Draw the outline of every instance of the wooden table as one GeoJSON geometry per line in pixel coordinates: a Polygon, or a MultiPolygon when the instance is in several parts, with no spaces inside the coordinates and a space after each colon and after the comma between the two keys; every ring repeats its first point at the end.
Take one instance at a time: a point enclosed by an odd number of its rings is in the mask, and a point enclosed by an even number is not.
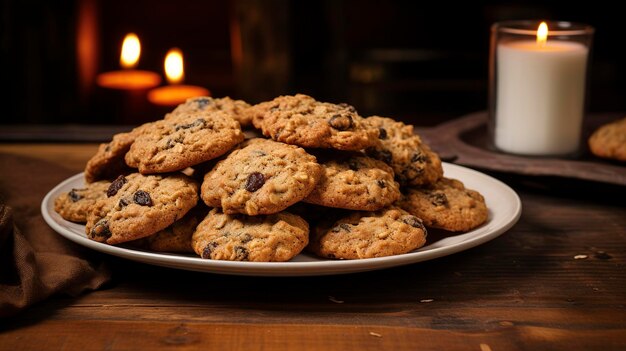
{"type": "MultiPolygon", "coordinates": [[[[523,200],[523,214],[517,225],[505,234],[481,246],[453,255],[421,263],[373,272],[334,276],[290,278],[247,277],[206,274],[156,267],[110,257],[115,279],[105,289],[74,298],[56,296],[34,306],[13,318],[0,321],[0,350],[78,349],[132,350],[145,349],[331,350],[622,350],[626,349],[626,202],[624,187],[585,182],[494,174],[514,188],[523,200]]],[[[78,172],[96,149],[96,144],[13,144],[0,144],[0,152],[33,155],[48,160],[62,160],[78,172]]]]}

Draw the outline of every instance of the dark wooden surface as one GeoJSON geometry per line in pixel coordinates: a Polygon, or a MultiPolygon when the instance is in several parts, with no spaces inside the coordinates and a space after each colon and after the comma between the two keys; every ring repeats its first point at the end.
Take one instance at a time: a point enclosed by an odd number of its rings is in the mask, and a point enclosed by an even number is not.
{"type": "MultiPolygon", "coordinates": [[[[115,279],[104,289],[77,297],[57,296],[33,306],[16,317],[0,321],[0,350],[133,350],[140,349],[331,350],[591,350],[626,350],[626,204],[624,187],[598,183],[497,173],[493,174],[513,187],[523,200],[523,214],[517,225],[504,235],[473,249],[427,262],[373,272],[323,277],[279,278],[228,276],[167,269],[110,257],[115,279]]],[[[47,160],[60,160],[79,171],[96,148],[94,144],[57,145],[39,144],[0,144],[0,152],[36,155],[47,160]]]]}

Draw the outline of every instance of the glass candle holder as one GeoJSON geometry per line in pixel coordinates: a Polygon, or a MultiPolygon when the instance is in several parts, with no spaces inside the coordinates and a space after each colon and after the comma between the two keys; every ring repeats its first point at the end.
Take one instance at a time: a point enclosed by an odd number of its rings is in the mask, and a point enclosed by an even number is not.
{"type": "Polygon", "coordinates": [[[491,29],[489,80],[489,128],[492,145],[496,150],[514,154],[544,156],[575,156],[580,149],[583,120],[585,112],[588,69],[591,45],[594,31],[593,27],[584,24],[565,22],[509,21],[494,24],[491,29]]]}

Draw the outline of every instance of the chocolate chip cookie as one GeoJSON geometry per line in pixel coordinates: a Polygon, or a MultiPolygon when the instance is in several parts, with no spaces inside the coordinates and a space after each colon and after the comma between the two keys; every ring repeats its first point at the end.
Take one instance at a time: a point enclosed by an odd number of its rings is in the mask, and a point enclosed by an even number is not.
{"type": "Polygon", "coordinates": [[[85,223],[87,220],[87,216],[90,211],[97,200],[105,198],[110,182],[106,181],[99,181],[87,184],[84,188],[73,188],[68,192],[62,194],[55,199],[54,206],[55,211],[63,218],[66,220],[79,223],[85,223]]]}
{"type": "Polygon", "coordinates": [[[239,122],[242,127],[250,126],[251,124],[252,115],[246,112],[250,105],[246,102],[242,100],[234,100],[229,97],[215,98],[206,96],[189,98],[185,103],[179,105],[170,113],[166,115],[165,119],[170,119],[182,115],[193,114],[198,112],[221,111],[227,113],[237,121],[239,122]]]}
{"type": "Polygon", "coordinates": [[[308,249],[320,257],[336,259],[361,259],[396,255],[406,253],[425,245],[427,232],[420,219],[397,207],[388,207],[375,212],[355,212],[329,225],[319,225],[312,232],[308,249]]]}
{"type": "Polygon", "coordinates": [[[621,161],[626,161],[626,117],[604,125],[597,129],[590,137],[588,141],[589,147],[592,153],[596,156],[609,159],[613,159],[621,161]]]}
{"type": "Polygon", "coordinates": [[[316,158],[299,147],[277,142],[267,139],[251,139],[242,144],[240,148],[234,151],[218,163],[212,170],[205,175],[201,190],[201,197],[209,207],[221,207],[226,214],[241,213],[249,215],[270,214],[278,212],[303,199],[313,190],[321,175],[321,166],[316,162],[316,158]]]}
{"type": "Polygon", "coordinates": [[[223,213],[217,208],[210,211],[206,218],[199,224],[192,238],[192,244],[195,252],[203,258],[217,260],[267,262],[288,261],[301,252],[308,242],[308,236],[309,228],[307,222],[298,216],[285,212],[262,216],[228,215],[223,213]]]}
{"type": "Polygon", "coordinates": [[[140,173],[145,174],[161,173],[177,171],[219,157],[245,139],[238,122],[227,113],[222,111],[203,111],[180,114],[175,117],[155,122],[145,129],[143,133],[137,137],[125,157],[126,162],[130,167],[138,168],[140,173]]]}
{"type": "Polygon", "coordinates": [[[300,94],[293,96],[280,96],[271,101],[259,104],[250,109],[255,127],[261,129],[264,135],[270,137],[274,140],[309,148],[331,148],[343,150],[360,150],[375,144],[378,133],[377,129],[369,127],[358,114],[355,108],[346,104],[336,104],[320,102],[307,95],[300,94]]]}
{"type": "Polygon", "coordinates": [[[328,207],[368,211],[378,210],[398,200],[400,196],[399,184],[394,181],[394,174],[392,168],[383,162],[366,156],[351,155],[344,157],[318,157],[323,169],[322,175],[315,189],[302,201],[328,207]]]}
{"type": "Polygon", "coordinates": [[[106,193],[106,197],[97,201],[93,206],[87,218],[86,231],[87,237],[93,240],[110,244],[116,244],[133,240],[148,236],[166,228],[184,216],[198,201],[198,184],[190,178],[182,174],[154,175],[143,175],[134,173],[127,176],[121,176],[111,183],[106,193]]]}
{"type": "Polygon", "coordinates": [[[483,196],[475,190],[466,189],[461,181],[449,178],[442,178],[433,185],[424,187],[412,187],[404,189],[405,193],[398,205],[410,213],[422,219],[426,226],[457,232],[468,231],[484,223],[488,218],[488,210],[483,196]]]}
{"type": "Polygon", "coordinates": [[[422,141],[420,137],[413,132],[413,126],[402,123],[386,117],[373,116],[366,119],[368,123],[379,130],[379,143],[375,146],[366,149],[366,153],[371,157],[384,161],[392,167],[395,173],[396,178],[401,185],[420,185],[431,184],[435,182],[443,176],[443,170],[439,156],[434,152],[422,141]]]}

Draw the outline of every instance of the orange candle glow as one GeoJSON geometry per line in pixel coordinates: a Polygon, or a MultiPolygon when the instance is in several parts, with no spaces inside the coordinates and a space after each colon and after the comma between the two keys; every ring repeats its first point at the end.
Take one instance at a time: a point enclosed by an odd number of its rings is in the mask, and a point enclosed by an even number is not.
{"type": "Polygon", "coordinates": [[[149,101],[156,105],[165,106],[174,106],[182,103],[189,98],[193,97],[210,95],[210,91],[202,87],[190,85],[185,85],[181,84],[184,79],[184,65],[182,53],[179,49],[175,48],[168,51],[164,62],[164,66],[166,77],[170,85],[153,89],[148,94],[149,101]]]}
{"type": "Polygon", "coordinates": [[[160,76],[153,72],[133,69],[137,66],[141,52],[141,46],[138,38],[133,32],[126,35],[122,45],[122,49],[120,59],[120,64],[123,69],[121,70],[102,73],[97,78],[97,84],[102,87],[113,89],[134,90],[150,89],[159,85],[161,81],[160,76]]]}

